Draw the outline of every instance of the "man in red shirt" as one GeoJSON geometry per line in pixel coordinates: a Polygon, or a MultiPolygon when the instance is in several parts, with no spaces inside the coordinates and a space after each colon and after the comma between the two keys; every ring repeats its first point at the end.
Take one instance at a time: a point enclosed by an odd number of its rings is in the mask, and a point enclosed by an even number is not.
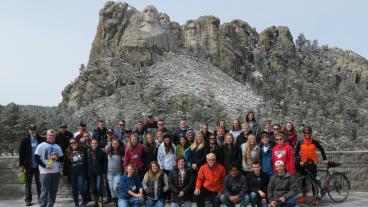
{"type": "Polygon", "coordinates": [[[225,168],[220,164],[216,163],[216,157],[214,153],[210,153],[206,155],[207,164],[202,165],[199,169],[194,193],[197,197],[197,202],[196,200],[197,207],[204,207],[206,198],[209,198],[213,207],[219,207],[220,205],[219,198],[223,189],[223,183],[225,175],[225,168]]]}

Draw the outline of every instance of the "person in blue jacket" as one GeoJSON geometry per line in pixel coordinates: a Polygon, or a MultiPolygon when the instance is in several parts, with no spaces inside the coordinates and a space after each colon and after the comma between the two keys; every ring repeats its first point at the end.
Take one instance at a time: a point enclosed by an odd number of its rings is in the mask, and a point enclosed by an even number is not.
{"type": "Polygon", "coordinates": [[[119,196],[118,205],[120,207],[138,207],[144,204],[144,197],[142,184],[140,178],[137,174],[137,170],[135,169],[134,165],[130,164],[128,164],[125,170],[125,172],[123,176],[121,176],[120,181],[119,191],[118,198],[119,196]]]}
{"type": "Polygon", "coordinates": [[[260,153],[260,159],[262,172],[263,172],[269,176],[270,178],[274,173],[272,163],[272,150],[273,146],[271,142],[270,144],[270,139],[268,134],[267,133],[263,133],[261,136],[260,153]]]}

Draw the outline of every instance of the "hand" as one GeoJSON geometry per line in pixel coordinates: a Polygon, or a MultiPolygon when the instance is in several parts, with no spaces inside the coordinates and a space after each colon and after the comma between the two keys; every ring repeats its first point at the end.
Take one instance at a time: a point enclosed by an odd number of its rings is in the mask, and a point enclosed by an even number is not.
{"type": "Polygon", "coordinates": [[[304,162],[300,162],[300,166],[304,166],[304,162]]]}
{"type": "Polygon", "coordinates": [[[270,203],[270,207],[275,207],[276,205],[276,201],[271,201],[270,203]]]}
{"type": "Polygon", "coordinates": [[[195,170],[197,169],[197,165],[196,164],[192,164],[192,169],[195,170]]]}
{"type": "Polygon", "coordinates": [[[58,159],[58,157],[56,153],[52,153],[50,157],[51,159],[56,160],[58,159]]]}
{"type": "Polygon", "coordinates": [[[328,165],[329,161],[327,160],[323,160],[323,164],[328,165]]]}
{"type": "Polygon", "coordinates": [[[21,173],[22,171],[22,173],[26,171],[24,167],[22,166],[19,167],[20,171],[21,173]]]}
{"type": "Polygon", "coordinates": [[[143,200],[144,199],[144,195],[141,193],[137,193],[139,194],[136,194],[138,198],[139,198],[143,200]]]}
{"type": "Polygon", "coordinates": [[[184,191],[180,191],[178,195],[178,197],[183,197],[184,195],[184,191]]]}
{"type": "Polygon", "coordinates": [[[232,199],[230,199],[235,205],[239,200],[239,196],[232,196],[231,195],[232,199]]]}
{"type": "Polygon", "coordinates": [[[265,198],[266,196],[264,192],[260,190],[258,192],[261,198],[265,198]]]}
{"type": "Polygon", "coordinates": [[[280,197],[279,200],[283,203],[285,203],[286,199],[284,197],[280,197]]]}
{"type": "Polygon", "coordinates": [[[200,189],[195,189],[194,194],[195,195],[197,195],[197,197],[200,193],[200,189]]]}

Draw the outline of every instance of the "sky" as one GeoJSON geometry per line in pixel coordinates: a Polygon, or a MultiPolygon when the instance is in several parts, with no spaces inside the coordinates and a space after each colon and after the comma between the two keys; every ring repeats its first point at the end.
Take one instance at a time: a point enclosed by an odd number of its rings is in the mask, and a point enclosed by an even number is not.
{"type": "MultiPolygon", "coordinates": [[[[87,64],[91,45],[95,35],[100,11],[106,1],[100,0],[64,0],[60,1],[40,0],[1,0],[0,5],[0,70],[1,74],[0,89],[0,104],[5,105],[12,102],[17,104],[28,105],[57,106],[62,100],[61,91],[78,76],[80,64],[87,64]]],[[[229,0],[225,1],[215,0],[157,0],[153,1],[133,0],[127,0],[126,2],[141,11],[147,5],[152,4],[161,12],[167,13],[173,21],[183,24],[186,20],[195,19],[204,15],[213,15],[219,18],[221,23],[228,22],[234,19],[240,19],[245,21],[259,32],[270,26],[288,26],[295,40],[300,33],[304,33],[307,39],[316,40],[321,44],[353,51],[368,59],[368,43],[366,39],[368,35],[368,11],[368,1],[364,0],[304,0],[229,0]]]]}

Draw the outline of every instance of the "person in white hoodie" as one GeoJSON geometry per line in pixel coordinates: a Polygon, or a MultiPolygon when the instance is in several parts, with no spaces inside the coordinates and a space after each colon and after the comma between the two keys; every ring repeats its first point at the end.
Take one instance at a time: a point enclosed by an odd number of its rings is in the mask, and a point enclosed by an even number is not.
{"type": "Polygon", "coordinates": [[[161,144],[158,150],[158,155],[157,159],[161,169],[168,175],[171,170],[176,166],[176,158],[175,147],[173,143],[172,142],[170,135],[166,134],[165,133],[163,143],[161,144]]]}

